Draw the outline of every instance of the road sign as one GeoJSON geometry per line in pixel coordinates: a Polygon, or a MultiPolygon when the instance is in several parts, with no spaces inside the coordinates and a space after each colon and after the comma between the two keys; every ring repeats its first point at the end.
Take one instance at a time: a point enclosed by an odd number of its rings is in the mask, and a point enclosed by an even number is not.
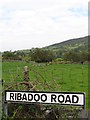
{"type": "Polygon", "coordinates": [[[5,102],[12,102],[27,103],[36,103],[49,104],[53,104],[68,105],[81,106],[85,106],[85,93],[67,92],[45,92],[29,91],[5,91],[5,102]]]}

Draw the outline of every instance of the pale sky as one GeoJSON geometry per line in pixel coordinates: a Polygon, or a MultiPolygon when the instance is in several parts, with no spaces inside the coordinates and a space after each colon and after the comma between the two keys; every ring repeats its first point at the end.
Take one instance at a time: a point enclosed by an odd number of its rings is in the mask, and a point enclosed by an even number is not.
{"type": "Polygon", "coordinates": [[[73,38],[83,37],[88,35],[88,1],[90,0],[0,0],[0,51],[12,50],[12,51],[20,49],[29,49],[33,47],[42,47],[56,43],[73,38]]]}

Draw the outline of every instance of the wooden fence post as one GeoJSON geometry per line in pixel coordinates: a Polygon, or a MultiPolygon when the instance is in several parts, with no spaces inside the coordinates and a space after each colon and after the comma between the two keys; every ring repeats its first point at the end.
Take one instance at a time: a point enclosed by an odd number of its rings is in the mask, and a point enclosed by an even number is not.
{"type": "MultiPolygon", "coordinates": [[[[24,69],[24,80],[29,83],[29,70],[28,66],[25,66],[24,69]]],[[[27,84],[27,90],[29,90],[30,86],[31,85],[27,84]]]]}

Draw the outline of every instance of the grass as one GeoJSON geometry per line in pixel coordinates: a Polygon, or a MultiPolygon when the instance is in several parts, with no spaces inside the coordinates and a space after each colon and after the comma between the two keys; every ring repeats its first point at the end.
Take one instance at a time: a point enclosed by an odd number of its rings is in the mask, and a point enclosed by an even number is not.
{"type": "MultiPolygon", "coordinates": [[[[88,65],[74,64],[48,64],[50,65],[42,64],[29,63],[23,62],[3,62],[2,65],[2,76],[3,80],[7,83],[8,82],[12,82],[12,81],[16,82],[23,81],[24,76],[23,74],[24,66],[29,66],[30,70],[29,74],[30,80],[30,81],[34,82],[32,81],[38,80],[42,83],[44,83],[44,80],[53,86],[53,91],[64,91],[85,92],[86,94],[86,108],[88,109],[88,78],[88,65]],[[55,83],[53,82],[54,80],[55,82],[55,83]]],[[[37,86],[39,90],[41,90],[42,84],[40,86],[39,82],[37,86]]],[[[47,87],[46,86],[45,91],[52,91],[47,87]]]]}

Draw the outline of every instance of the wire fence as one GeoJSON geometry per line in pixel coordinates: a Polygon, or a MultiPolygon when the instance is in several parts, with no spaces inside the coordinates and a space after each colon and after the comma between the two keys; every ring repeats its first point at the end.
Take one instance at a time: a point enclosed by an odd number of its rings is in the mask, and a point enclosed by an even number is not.
{"type": "MultiPolygon", "coordinates": [[[[83,67],[83,64],[81,67],[78,72],[76,69],[76,71],[72,68],[56,68],[52,67],[52,69],[50,66],[50,68],[44,65],[38,65],[38,67],[32,65],[32,66],[29,67],[29,75],[30,81],[34,83],[35,82],[37,81],[38,84],[36,85],[40,87],[40,85],[43,86],[40,84],[44,84],[42,89],[39,90],[48,90],[49,87],[49,90],[60,91],[79,91],[86,92],[86,91],[88,88],[88,80],[87,75],[88,77],[88,72],[87,72],[88,70],[83,67]],[[52,90],[52,86],[54,86],[53,88],[52,90]],[[48,87],[47,85],[48,82],[48,87]],[[45,87],[46,85],[46,89],[45,87]],[[51,89],[50,87],[51,85],[51,89]]],[[[24,74],[23,67],[18,67],[17,65],[16,69],[3,70],[3,74],[2,76],[4,77],[2,77],[4,81],[4,85],[8,85],[10,82],[10,84],[13,83],[11,84],[18,82],[16,83],[21,82],[24,80],[24,74]]]]}
{"type": "MultiPolygon", "coordinates": [[[[87,70],[87,66],[86,69],[84,65],[80,66],[79,71],[77,71],[78,69],[78,65],[76,70],[73,69],[75,68],[68,66],[68,68],[64,67],[64,66],[61,68],[55,65],[47,64],[34,64],[29,66],[29,83],[24,82],[24,67],[22,66],[23,67],[16,66],[15,69],[13,69],[3,70],[3,76],[2,74],[3,82],[2,80],[3,87],[3,91],[6,90],[25,90],[27,89],[27,85],[31,85],[29,86],[29,90],[34,91],[34,90],[39,91],[60,91],[58,92],[65,91],[74,91],[81,92],[79,91],[86,92],[88,95],[88,81],[87,77],[88,75],[87,70]]],[[[56,120],[56,117],[58,120],[60,119],[67,118],[67,116],[72,117],[70,118],[76,117],[79,115],[75,113],[78,113],[82,110],[80,109],[75,109],[70,106],[70,110],[69,108],[60,107],[60,105],[58,109],[58,106],[45,106],[39,108],[41,110],[42,108],[44,112],[45,111],[44,117],[45,117],[47,113],[49,118],[52,114],[56,120]],[[71,115],[71,110],[74,109],[74,113],[73,111],[71,115]],[[62,116],[60,116],[61,112],[62,110],[62,116]],[[45,108],[47,107],[47,109],[45,108]],[[67,114],[64,114],[65,113],[67,114]]],[[[17,110],[16,108],[14,111],[13,116],[18,116],[17,112],[18,106],[16,105],[17,110]]],[[[20,109],[22,112],[22,109],[26,109],[27,106],[24,106],[22,104],[20,109]]],[[[39,114],[39,118],[41,113],[37,113],[38,110],[36,110],[35,115],[36,113],[35,117],[37,117],[38,115],[39,114]]],[[[29,110],[28,114],[31,114],[29,113],[32,108],[31,107],[27,109],[29,110]]],[[[10,105],[11,108],[14,105],[10,105]]],[[[87,96],[86,99],[88,99],[87,96]]],[[[35,106],[31,106],[33,107],[35,106]]],[[[41,116],[42,118],[42,115],[41,116]]]]}

